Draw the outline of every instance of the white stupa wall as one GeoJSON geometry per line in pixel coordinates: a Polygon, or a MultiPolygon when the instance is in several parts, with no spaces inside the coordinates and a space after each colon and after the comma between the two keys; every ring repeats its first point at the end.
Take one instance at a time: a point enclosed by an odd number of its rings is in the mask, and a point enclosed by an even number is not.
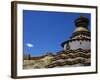
{"type": "MultiPolygon", "coordinates": [[[[80,40],[79,41],[75,41],[69,42],[70,49],[74,50],[77,49],[81,48],[82,49],[91,49],[91,42],[89,41],[83,40],[85,41],[80,40]]],[[[67,44],[64,45],[64,50],[66,50],[66,48],[67,44]]]]}

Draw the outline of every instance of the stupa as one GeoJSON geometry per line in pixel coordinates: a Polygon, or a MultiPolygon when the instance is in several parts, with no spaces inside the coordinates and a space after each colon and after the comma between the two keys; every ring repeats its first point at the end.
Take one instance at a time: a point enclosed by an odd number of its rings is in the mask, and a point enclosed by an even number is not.
{"type": "Polygon", "coordinates": [[[90,66],[91,64],[91,34],[88,28],[89,23],[89,19],[83,16],[80,16],[76,19],[75,19],[74,23],[76,27],[76,28],[72,34],[72,35],[69,40],[64,41],[61,45],[61,46],[65,49],[57,53],[53,62],[47,66],[46,67],[52,68],[52,67],[67,66],[90,66]]]}
{"type": "Polygon", "coordinates": [[[67,50],[68,48],[73,50],[81,48],[82,49],[86,49],[84,50],[89,49],[90,49],[90,44],[91,46],[90,42],[91,38],[90,35],[90,31],[88,30],[88,26],[89,22],[88,18],[86,18],[82,16],[79,17],[79,18],[75,20],[76,29],[75,30],[72,35],[70,40],[65,41],[61,44],[62,46],[63,48],[64,46],[64,50],[67,50]]]}

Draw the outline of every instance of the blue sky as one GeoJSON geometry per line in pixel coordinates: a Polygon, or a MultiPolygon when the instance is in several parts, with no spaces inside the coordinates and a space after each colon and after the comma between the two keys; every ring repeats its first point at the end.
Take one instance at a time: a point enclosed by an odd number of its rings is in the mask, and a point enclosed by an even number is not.
{"type": "MultiPolygon", "coordinates": [[[[25,54],[31,54],[33,56],[39,56],[46,53],[46,52],[50,52],[55,53],[61,50],[63,50],[62,46],[61,48],[61,43],[66,40],[68,40],[71,35],[76,27],[75,28],[74,20],[78,18],[81,14],[82,13],[74,13],[66,12],[62,12],[40,11],[27,10],[23,10],[23,49],[24,47],[23,52],[25,54]]],[[[90,21],[91,17],[91,14],[87,13],[84,13],[83,16],[87,17],[90,21]]],[[[90,29],[90,24],[88,25],[89,29],[90,29]]]]}

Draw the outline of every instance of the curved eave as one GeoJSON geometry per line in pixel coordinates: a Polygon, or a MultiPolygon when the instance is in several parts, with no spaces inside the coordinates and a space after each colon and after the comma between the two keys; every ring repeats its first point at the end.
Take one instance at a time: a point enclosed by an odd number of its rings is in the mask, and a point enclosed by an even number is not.
{"type": "Polygon", "coordinates": [[[65,44],[73,41],[79,41],[80,40],[85,41],[83,40],[87,41],[91,41],[91,39],[71,39],[73,40],[68,40],[63,42],[62,44],[61,42],[61,46],[64,47],[65,44]]]}

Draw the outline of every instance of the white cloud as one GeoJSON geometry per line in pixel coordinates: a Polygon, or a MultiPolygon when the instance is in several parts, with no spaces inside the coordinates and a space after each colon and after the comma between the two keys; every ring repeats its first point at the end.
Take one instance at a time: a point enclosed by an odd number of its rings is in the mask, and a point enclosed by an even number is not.
{"type": "Polygon", "coordinates": [[[34,47],[34,45],[30,43],[27,43],[26,46],[29,47],[34,47]]]}

